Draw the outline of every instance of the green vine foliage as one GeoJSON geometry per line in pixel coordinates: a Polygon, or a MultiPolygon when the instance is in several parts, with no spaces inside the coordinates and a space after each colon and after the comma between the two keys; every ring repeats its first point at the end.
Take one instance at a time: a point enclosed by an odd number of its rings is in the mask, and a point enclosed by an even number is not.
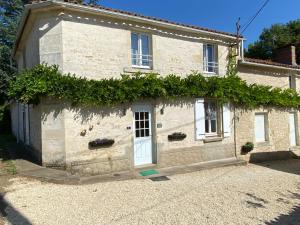
{"type": "Polygon", "coordinates": [[[76,105],[78,104],[87,105],[108,106],[125,103],[129,103],[145,99],[156,99],[160,98],[173,99],[184,97],[198,98],[199,97],[210,97],[217,98],[220,103],[230,102],[235,105],[250,108],[254,108],[262,106],[275,106],[287,108],[299,108],[300,104],[300,97],[297,92],[291,89],[281,89],[255,84],[248,84],[236,75],[234,71],[223,77],[214,76],[207,77],[195,72],[185,77],[181,77],[176,75],[160,76],[157,74],[145,74],[137,73],[133,75],[122,75],[121,79],[115,79],[89,80],[85,78],[79,78],[74,75],[68,74],[64,75],[60,73],[57,66],[38,65],[33,68],[22,72],[10,83],[8,94],[11,99],[18,100],[24,103],[34,104],[38,104],[41,97],[48,96],[66,100],[76,105]]]}

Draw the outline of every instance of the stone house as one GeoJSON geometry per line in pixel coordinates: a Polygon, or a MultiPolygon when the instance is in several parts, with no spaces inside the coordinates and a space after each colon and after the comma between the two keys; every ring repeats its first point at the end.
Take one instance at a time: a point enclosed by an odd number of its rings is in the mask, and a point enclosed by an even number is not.
{"type": "MultiPolygon", "coordinates": [[[[299,143],[299,111],[268,108],[246,111],[226,104],[222,107],[217,106],[215,99],[198,98],[194,99],[179,99],[174,101],[158,100],[136,102],[129,105],[121,105],[113,108],[93,107],[73,107],[67,102],[44,97],[39,105],[26,105],[14,102],[11,106],[13,133],[44,166],[64,167],[76,173],[89,174],[103,174],[146,167],[161,168],[217,160],[247,158],[241,154],[241,146],[250,141],[255,143],[254,153],[297,150],[299,143]],[[92,149],[88,144],[97,139],[110,139],[114,142],[110,147],[92,149]],[[185,134],[185,139],[178,141],[169,140],[178,132],[185,134]]],[[[26,7],[19,29],[13,53],[20,71],[25,68],[31,68],[39,63],[57,64],[63,73],[72,73],[92,79],[99,79],[112,77],[119,78],[121,74],[140,71],[144,73],[155,72],[162,75],[175,74],[184,76],[198,70],[206,76],[224,76],[227,70],[229,46],[236,42],[236,35],[204,28],[171,22],[164,20],[102,7],[79,4],[74,1],[43,0],[45,1],[34,1],[26,7]]],[[[275,87],[300,89],[299,81],[300,69],[295,62],[295,51],[293,47],[282,48],[277,62],[246,59],[241,52],[238,66],[239,74],[247,82],[271,85],[275,87]]]]}

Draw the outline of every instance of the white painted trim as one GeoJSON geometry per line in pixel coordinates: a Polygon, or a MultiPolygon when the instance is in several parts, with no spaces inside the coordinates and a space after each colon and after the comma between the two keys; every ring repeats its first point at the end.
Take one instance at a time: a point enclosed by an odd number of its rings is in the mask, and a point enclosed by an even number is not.
{"type": "Polygon", "coordinates": [[[231,118],[230,105],[229,103],[225,103],[223,106],[223,117],[222,115],[223,121],[223,133],[224,137],[230,137],[231,133],[231,118]]]}
{"type": "Polygon", "coordinates": [[[133,130],[132,134],[133,136],[133,163],[134,167],[142,166],[145,165],[152,164],[154,160],[153,151],[154,151],[153,134],[153,128],[152,124],[153,120],[153,113],[152,106],[147,104],[138,104],[132,106],[132,112],[133,126],[132,124],[133,130]],[[136,123],[135,117],[135,113],[138,112],[142,112],[140,111],[144,111],[149,113],[149,136],[147,137],[136,137],[136,126],[135,121],[136,123]],[[136,160],[136,154],[137,148],[136,144],[140,141],[138,140],[143,140],[148,139],[150,145],[151,153],[150,155],[151,159],[149,157],[149,161],[144,163],[136,160]]]}
{"type": "Polygon", "coordinates": [[[205,114],[204,103],[204,99],[202,98],[200,98],[195,100],[195,106],[194,104],[195,110],[195,134],[196,140],[201,140],[205,139],[205,134],[206,136],[205,129],[205,114]]]}

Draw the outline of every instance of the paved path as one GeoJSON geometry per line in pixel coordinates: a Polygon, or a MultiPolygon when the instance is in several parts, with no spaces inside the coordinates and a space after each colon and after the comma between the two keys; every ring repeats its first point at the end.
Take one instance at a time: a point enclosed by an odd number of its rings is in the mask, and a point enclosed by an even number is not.
{"type": "Polygon", "coordinates": [[[127,224],[131,225],[138,224],[172,225],[181,224],[259,224],[276,225],[282,224],[286,225],[299,224],[300,218],[300,160],[290,160],[247,166],[233,166],[171,176],[169,181],[154,182],[148,179],[141,179],[109,182],[87,185],[62,185],[45,183],[40,181],[17,177],[11,180],[12,184],[7,189],[8,193],[4,197],[6,208],[7,219],[12,224],[62,224],[66,225],[85,224],[127,224]]]}

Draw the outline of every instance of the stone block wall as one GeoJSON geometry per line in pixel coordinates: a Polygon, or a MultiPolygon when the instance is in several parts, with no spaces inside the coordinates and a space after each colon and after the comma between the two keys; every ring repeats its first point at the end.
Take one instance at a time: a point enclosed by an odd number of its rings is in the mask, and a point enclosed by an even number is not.
{"type": "Polygon", "coordinates": [[[127,105],[109,108],[98,107],[90,108],[92,107],[73,108],[71,107],[65,110],[65,141],[66,163],[71,170],[76,172],[97,174],[106,172],[130,170],[132,168],[133,158],[133,151],[132,146],[133,132],[132,128],[133,124],[133,117],[131,107],[127,105]],[[111,147],[107,147],[94,149],[89,148],[89,142],[97,139],[113,139],[115,143],[111,147]]]}
{"type": "MultiPolygon", "coordinates": [[[[290,141],[290,134],[289,113],[294,111],[272,108],[261,108],[254,110],[248,110],[238,109],[236,112],[236,144],[237,154],[242,158],[249,160],[252,154],[265,152],[266,153],[285,151],[288,151],[292,149],[297,148],[297,146],[291,146],[290,141]],[[262,143],[256,143],[255,138],[255,113],[266,113],[267,117],[267,141],[262,143]],[[253,151],[249,154],[245,156],[241,152],[241,147],[247,142],[253,142],[255,146],[253,151]]],[[[296,129],[299,130],[299,123],[296,119],[296,129]]],[[[297,133],[297,140],[299,140],[299,133],[297,133]]],[[[268,159],[272,161],[272,158],[268,159]]]]}
{"type": "MultiPolygon", "coordinates": [[[[68,104],[63,102],[47,99],[43,101],[41,108],[42,112],[42,141],[43,165],[52,166],[65,165],[67,169],[74,173],[87,174],[103,174],[134,169],[133,118],[132,105],[124,105],[110,108],[96,107],[72,107],[68,104]],[[98,139],[105,139],[103,138],[112,139],[116,142],[110,147],[93,149],[89,148],[89,142],[98,139]]],[[[154,157],[153,162],[157,164],[157,167],[166,167],[178,165],[183,165],[219,159],[231,158],[235,156],[234,135],[233,127],[230,137],[222,139],[217,142],[211,143],[204,143],[203,140],[196,140],[195,136],[194,111],[194,101],[189,99],[178,102],[142,102],[153,107],[153,125],[152,123],[154,157]],[[170,142],[167,136],[175,132],[182,132],[187,134],[187,138],[182,141],[170,142]],[[161,112],[161,107],[164,107],[163,114],[161,112]],[[157,128],[158,123],[163,127],[157,128]]]]}
{"type": "Polygon", "coordinates": [[[228,44],[221,39],[217,40],[210,37],[201,37],[198,35],[171,31],[167,29],[147,25],[90,15],[88,14],[65,11],[62,23],[63,47],[63,71],[66,73],[72,73],[92,79],[99,79],[111,77],[120,78],[120,74],[139,70],[145,72],[156,72],[163,75],[172,74],[185,75],[189,74],[193,71],[203,72],[203,43],[214,43],[218,45],[219,67],[219,75],[225,75],[226,71],[228,51],[228,44]],[[145,33],[150,35],[152,40],[153,70],[137,69],[132,68],[131,61],[131,31],[145,33]]]}
{"type": "Polygon", "coordinates": [[[59,103],[55,100],[48,98],[42,100],[42,103],[40,103],[41,109],[41,121],[42,155],[42,163],[44,166],[55,167],[64,167],[66,162],[65,143],[65,135],[66,129],[65,131],[64,107],[64,103],[59,103]]]}
{"type": "Polygon", "coordinates": [[[284,88],[282,89],[289,88],[289,78],[290,72],[286,70],[275,69],[271,69],[254,66],[247,66],[239,65],[238,68],[238,75],[244,80],[248,82],[246,83],[252,84],[256,83],[257,84],[265,85],[269,85],[273,87],[284,88]]]}
{"type": "MultiPolygon", "coordinates": [[[[160,123],[163,128],[156,128],[157,152],[157,162],[159,166],[164,167],[178,165],[195,163],[204,161],[221,159],[234,157],[235,155],[234,141],[233,116],[233,112],[231,112],[232,122],[230,137],[222,138],[219,141],[211,143],[205,143],[201,140],[196,140],[195,113],[195,99],[181,99],[183,100],[163,102],[156,105],[155,114],[156,123],[160,123]],[[181,132],[186,134],[187,136],[183,141],[168,141],[168,135],[176,132],[181,132]],[[164,113],[160,113],[162,109],[164,113]]],[[[220,126],[222,123],[220,120],[220,126]]]]}

